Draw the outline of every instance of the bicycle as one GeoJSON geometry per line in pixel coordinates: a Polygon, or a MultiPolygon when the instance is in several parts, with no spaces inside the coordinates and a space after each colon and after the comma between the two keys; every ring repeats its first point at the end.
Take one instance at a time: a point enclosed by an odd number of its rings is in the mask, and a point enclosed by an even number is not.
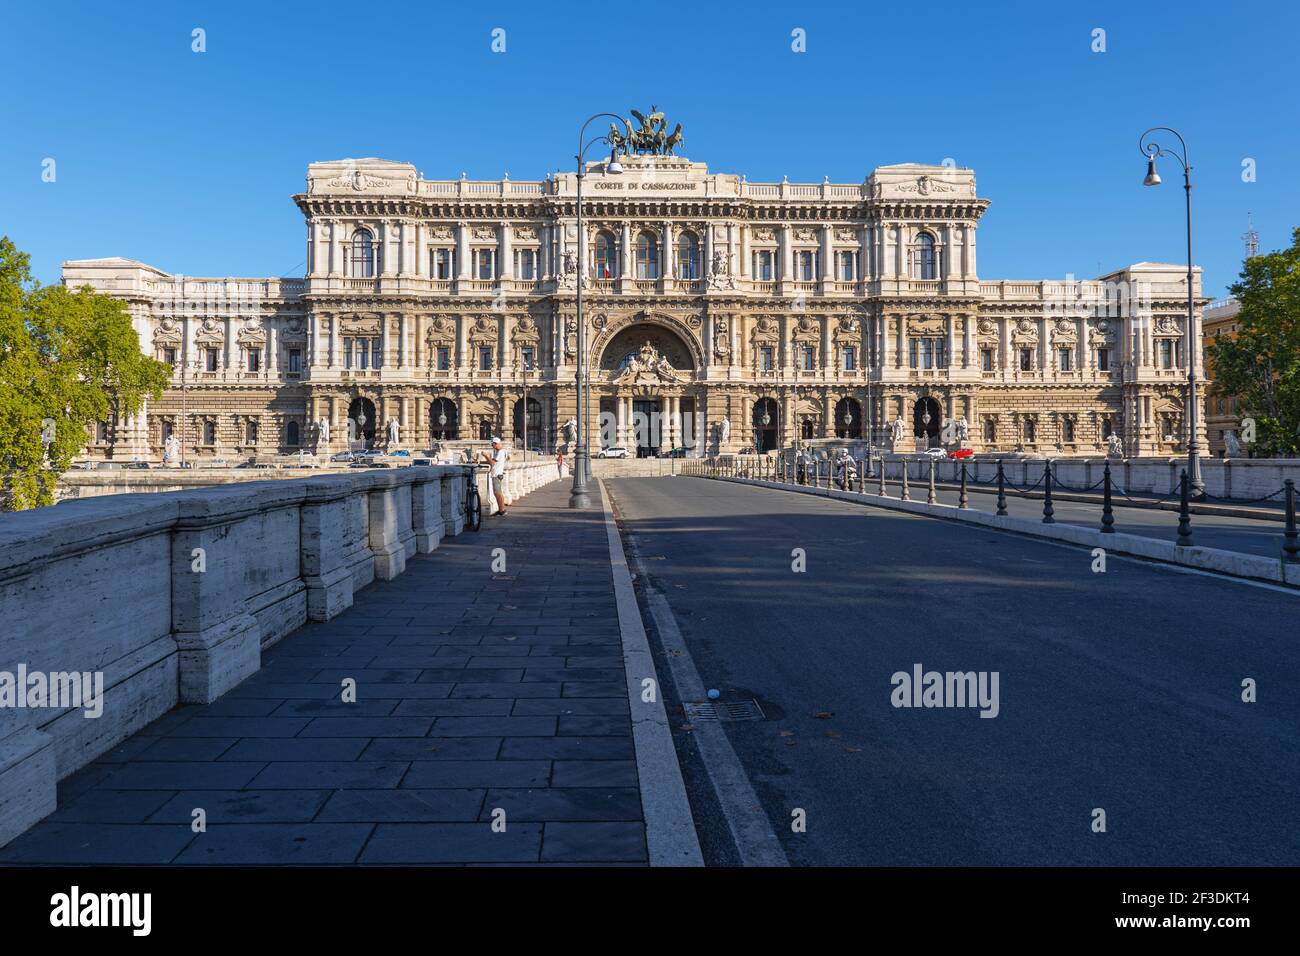
{"type": "Polygon", "coordinates": [[[477,486],[476,473],[481,466],[471,465],[467,475],[467,482],[465,498],[465,526],[473,531],[478,532],[481,527],[482,515],[481,498],[477,486]]]}

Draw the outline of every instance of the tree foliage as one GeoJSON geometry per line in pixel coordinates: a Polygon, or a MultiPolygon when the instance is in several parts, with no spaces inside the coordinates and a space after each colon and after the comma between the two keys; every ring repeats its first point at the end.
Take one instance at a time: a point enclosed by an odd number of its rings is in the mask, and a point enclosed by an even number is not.
{"type": "Polygon", "coordinates": [[[1293,456],[1300,452],[1300,270],[1300,228],[1295,229],[1291,247],[1246,260],[1238,281],[1229,289],[1241,306],[1237,317],[1239,330],[1235,338],[1223,337],[1208,347],[1207,356],[1213,364],[1214,394],[1236,397],[1243,416],[1255,419],[1255,453],[1263,457],[1293,456]]]}
{"type": "Polygon", "coordinates": [[[73,292],[61,286],[42,286],[30,277],[30,256],[19,251],[9,237],[0,237],[0,509],[19,510],[53,503],[56,480],[85,445],[90,424],[137,412],[147,397],[159,398],[170,377],[169,366],[144,355],[123,302],[86,288],[73,292]]]}

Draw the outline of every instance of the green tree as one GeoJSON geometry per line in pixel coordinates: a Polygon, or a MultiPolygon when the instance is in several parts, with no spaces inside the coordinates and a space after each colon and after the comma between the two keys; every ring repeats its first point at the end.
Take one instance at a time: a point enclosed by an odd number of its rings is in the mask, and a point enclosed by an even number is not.
{"type": "Polygon", "coordinates": [[[124,303],[86,288],[73,293],[62,286],[42,286],[30,277],[30,256],[19,251],[9,237],[0,237],[0,510],[20,510],[53,503],[57,479],[85,445],[90,424],[138,411],[147,397],[159,398],[171,376],[169,366],[143,355],[124,303]]]}
{"type": "Polygon", "coordinates": [[[1239,281],[1229,289],[1240,304],[1239,331],[1235,338],[1222,338],[1209,346],[1206,353],[1213,366],[1213,394],[1236,397],[1244,418],[1255,419],[1255,453],[1265,457],[1293,456],[1300,452],[1300,270],[1300,228],[1295,229],[1291,248],[1248,259],[1243,266],[1239,281]]]}

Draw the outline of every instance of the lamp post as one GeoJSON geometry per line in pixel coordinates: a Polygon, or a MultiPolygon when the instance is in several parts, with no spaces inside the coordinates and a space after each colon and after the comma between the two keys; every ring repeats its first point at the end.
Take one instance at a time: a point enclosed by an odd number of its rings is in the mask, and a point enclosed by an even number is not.
{"type": "Polygon", "coordinates": [[[610,158],[605,168],[605,174],[622,174],[622,167],[616,160],[613,147],[607,136],[598,136],[587,143],[585,136],[588,125],[595,119],[609,118],[626,127],[631,126],[623,117],[612,113],[597,113],[588,118],[582,125],[579,136],[579,149],[576,156],[577,168],[576,210],[578,255],[576,304],[577,342],[576,346],[578,366],[576,371],[575,392],[579,425],[578,442],[575,457],[574,478],[569,501],[569,508],[588,508],[591,503],[588,488],[590,465],[588,439],[589,395],[584,395],[584,384],[589,376],[587,365],[585,325],[582,313],[582,297],[586,252],[582,221],[582,186],[585,175],[584,156],[591,145],[601,142],[611,146],[610,158]]]}
{"type": "Polygon", "coordinates": [[[1190,432],[1187,449],[1189,478],[1193,498],[1204,498],[1205,488],[1200,466],[1198,373],[1197,375],[1194,304],[1191,212],[1191,179],[1187,145],[1180,133],[1170,127],[1154,127],[1145,131],[1140,138],[1140,150],[1147,159],[1147,172],[1143,182],[1143,186],[1158,186],[1162,181],[1156,169],[1156,158],[1173,156],[1183,168],[1186,212],[1187,276],[1187,318],[1184,334],[1184,353],[1187,370],[1187,420],[1190,432]],[[1148,137],[1158,132],[1171,133],[1178,141],[1182,151],[1164,147],[1148,137]]]}
{"type": "Polygon", "coordinates": [[[526,347],[521,350],[522,364],[523,399],[522,414],[523,449],[523,461],[527,464],[528,456],[528,374],[532,366],[532,352],[531,348],[526,347]]]}

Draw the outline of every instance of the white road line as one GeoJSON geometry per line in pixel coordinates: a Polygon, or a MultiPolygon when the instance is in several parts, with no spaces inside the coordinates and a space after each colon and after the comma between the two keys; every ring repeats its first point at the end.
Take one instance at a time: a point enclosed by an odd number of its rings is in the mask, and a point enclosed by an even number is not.
{"type": "MultiPolygon", "coordinates": [[[[740,856],[743,866],[788,866],[789,862],[744,768],[721,725],[715,722],[701,721],[694,724],[693,735],[705,768],[740,856]]],[[[656,590],[647,587],[645,591],[648,609],[656,627],[679,698],[687,702],[706,701],[705,687],[667,602],[656,590]]],[[[630,534],[628,547],[632,555],[632,565],[643,580],[649,580],[630,534]]],[[[607,507],[606,516],[611,532],[611,555],[617,541],[617,532],[607,507]]],[[[633,675],[629,665],[629,688],[631,693],[633,675]]],[[[610,496],[602,480],[601,485],[608,501],[610,496]]],[[[639,696],[632,699],[635,713],[639,696]]],[[[620,596],[620,621],[622,617],[622,601],[620,596]]]]}
{"type": "Polygon", "coordinates": [[[602,480],[597,479],[601,491],[620,630],[637,768],[646,827],[647,846],[651,866],[703,866],[703,859],[652,657],[618,530],[611,513],[609,497],[602,480]],[[654,680],[655,693],[653,704],[642,701],[643,680],[654,680]]]}

